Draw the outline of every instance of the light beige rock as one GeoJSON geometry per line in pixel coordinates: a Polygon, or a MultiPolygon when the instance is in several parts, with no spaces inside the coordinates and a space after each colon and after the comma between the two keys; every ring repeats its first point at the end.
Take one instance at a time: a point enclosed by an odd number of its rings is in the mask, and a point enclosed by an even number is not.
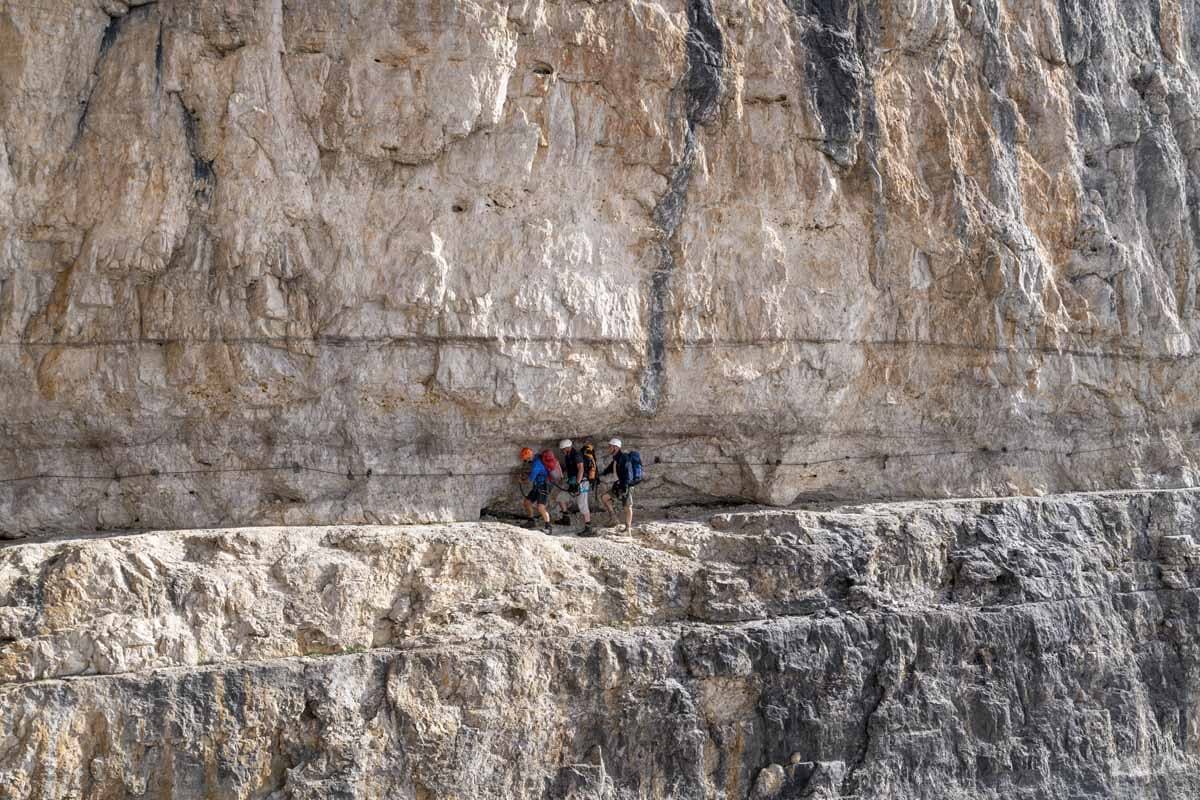
{"type": "Polygon", "coordinates": [[[946,0],[858,5],[710,0],[503,3],[160,0],[154,3],[2,0],[0,13],[0,419],[0,528],[7,537],[54,529],[474,520],[483,506],[515,504],[508,474],[519,445],[616,432],[659,463],[641,496],[643,504],[720,497],[788,505],[800,497],[981,495],[1196,483],[1196,238],[1191,221],[1196,79],[1187,46],[1197,20],[1177,4],[1008,2],[989,12],[946,0]]]}

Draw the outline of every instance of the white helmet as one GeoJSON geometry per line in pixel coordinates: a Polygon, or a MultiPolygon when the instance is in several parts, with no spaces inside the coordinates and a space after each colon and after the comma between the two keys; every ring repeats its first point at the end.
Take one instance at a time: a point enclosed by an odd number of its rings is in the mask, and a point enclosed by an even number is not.
{"type": "Polygon", "coordinates": [[[610,440],[608,444],[617,448],[621,448],[622,444],[620,439],[615,437],[610,440]]]}
{"type": "Polygon", "coordinates": [[[574,445],[570,439],[564,439],[559,442],[559,449],[565,449],[570,448],[574,445]]]}

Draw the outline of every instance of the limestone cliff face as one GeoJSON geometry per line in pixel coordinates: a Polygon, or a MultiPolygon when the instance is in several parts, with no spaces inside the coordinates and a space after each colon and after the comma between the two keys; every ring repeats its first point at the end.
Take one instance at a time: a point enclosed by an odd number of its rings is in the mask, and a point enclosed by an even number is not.
{"type": "Polygon", "coordinates": [[[724,513],[704,522],[650,524],[634,539],[576,540],[483,525],[198,531],[0,547],[0,799],[137,798],[573,798],[593,800],[736,798],[1192,798],[1200,794],[1200,653],[1195,632],[1200,624],[1200,492],[1160,492],[845,508],[834,511],[724,513]]]}
{"type": "Polygon", "coordinates": [[[613,0],[601,2],[422,0],[0,0],[0,527],[5,535],[83,528],[466,519],[507,496],[514,447],[566,435],[618,433],[662,460],[646,498],[740,497],[779,505],[807,496],[915,496],[1195,483],[1197,364],[1197,14],[1181,0],[613,0]]]}

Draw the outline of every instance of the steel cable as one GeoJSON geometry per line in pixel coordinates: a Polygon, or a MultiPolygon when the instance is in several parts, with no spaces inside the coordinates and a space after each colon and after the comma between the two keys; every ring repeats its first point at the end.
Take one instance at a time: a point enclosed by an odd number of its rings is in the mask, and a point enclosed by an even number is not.
{"type": "MultiPolygon", "coordinates": [[[[241,467],[217,467],[200,469],[164,470],[152,469],[138,472],[101,474],[75,474],[37,473],[0,479],[0,484],[53,480],[106,482],[152,478],[188,477],[225,474],[278,472],[311,473],[340,477],[348,480],[477,478],[518,477],[521,468],[503,470],[461,471],[450,468],[434,471],[394,472],[369,468],[357,472],[350,468],[344,470],[293,462],[291,463],[241,467]]],[[[1131,449],[1137,444],[1124,443],[1101,447],[1076,448],[1069,450],[1044,450],[1032,447],[1014,448],[990,448],[982,447],[914,452],[860,454],[799,461],[781,459],[754,461],[732,459],[722,460],[678,460],[655,458],[651,463],[656,467],[812,468],[831,464],[870,461],[885,461],[968,455],[1001,457],[1007,455],[1038,453],[1049,456],[1072,458],[1077,456],[1131,449]]],[[[1196,441],[1200,434],[1181,437],[1176,441],[1196,441]]]]}

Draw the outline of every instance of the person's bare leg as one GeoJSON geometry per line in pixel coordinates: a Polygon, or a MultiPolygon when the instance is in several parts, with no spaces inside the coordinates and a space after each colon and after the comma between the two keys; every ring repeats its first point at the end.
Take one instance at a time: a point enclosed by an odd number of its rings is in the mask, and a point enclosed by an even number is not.
{"type": "Polygon", "coordinates": [[[611,520],[615,521],[615,515],[613,509],[613,497],[609,494],[604,494],[602,497],[602,503],[608,514],[611,520]]]}
{"type": "Polygon", "coordinates": [[[537,509],[543,521],[546,525],[550,525],[550,516],[547,508],[545,504],[538,504],[537,509]]]}
{"type": "Polygon", "coordinates": [[[529,519],[532,520],[534,516],[532,503],[526,497],[523,501],[523,506],[526,514],[529,519]]]}
{"type": "Polygon", "coordinates": [[[627,531],[632,531],[633,507],[631,502],[625,506],[625,522],[627,531]]]}

